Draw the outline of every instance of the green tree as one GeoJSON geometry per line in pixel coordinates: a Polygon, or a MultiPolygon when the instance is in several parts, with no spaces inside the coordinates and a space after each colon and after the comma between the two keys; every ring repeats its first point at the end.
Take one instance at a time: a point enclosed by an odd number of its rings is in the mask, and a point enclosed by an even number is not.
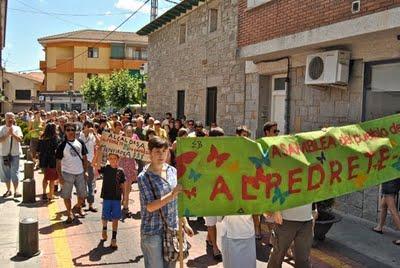
{"type": "Polygon", "coordinates": [[[125,107],[130,104],[135,104],[139,103],[139,95],[140,90],[139,86],[141,81],[138,77],[130,75],[128,70],[123,70],[112,73],[108,82],[107,100],[108,100],[111,106],[119,109],[125,107]]]}
{"type": "Polygon", "coordinates": [[[105,78],[96,76],[95,76],[91,78],[86,80],[85,82],[81,87],[81,91],[83,95],[86,102],[95,105],[97,111],[100,107],[104,107],[106,103],[107,82],[105,78]]]}

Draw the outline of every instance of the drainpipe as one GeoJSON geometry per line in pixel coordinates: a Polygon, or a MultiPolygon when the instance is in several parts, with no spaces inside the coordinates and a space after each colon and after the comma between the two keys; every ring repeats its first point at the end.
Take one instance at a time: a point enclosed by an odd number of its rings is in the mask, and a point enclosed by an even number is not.
{"type": "Polygon", "coordinates": [[[280,61],[286,59],[287,61],[287,70],[285,84],[286,93],[285,106],[285,134],[289,134],[290,130],[290,96],[291,92],[290,75],[291,61],[289,55],[285,57],[277,58],[277,59],[258,61],[253,61],[254,64],[264,63],[268,63],[280,61]]]}

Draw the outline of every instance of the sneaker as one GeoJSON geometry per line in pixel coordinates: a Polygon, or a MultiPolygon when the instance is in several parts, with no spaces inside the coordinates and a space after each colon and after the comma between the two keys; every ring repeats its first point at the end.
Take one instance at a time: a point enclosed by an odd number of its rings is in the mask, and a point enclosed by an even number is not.
{"type": "Polygon", "coordinates": [[[94,212],[94,213],[98,212],[97,208],[90,206],[88,210],[89,211],[94,212]]]}
{"type": "Polygon", "coordinates": [[[4,198],[8,197],[12,195],[11,191],[8,191],[8,190],[3,194],[3,198],[4,198]]]}
{"type": "Polygon", "coordinates": [[[19,193],[17,192],[15,193],[14,194],[14,198],[19,198],[23,196],[19,193]]]}

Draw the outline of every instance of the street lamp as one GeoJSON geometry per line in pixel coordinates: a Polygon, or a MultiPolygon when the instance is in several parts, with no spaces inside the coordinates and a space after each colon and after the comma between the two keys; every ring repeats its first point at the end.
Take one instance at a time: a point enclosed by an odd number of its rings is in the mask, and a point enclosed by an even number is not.
{"type": "Polygon", "coordinates": [[[70,113],[72,110],[72,99],[73,93],[72,88],[73,90],[73,85],[74,81],[73,78],[70,78],[68,82],[69,86],[68,96],[70,97],[70,113]]]}
{"type": "Polygon", "coordinates": [[[145,73],[146,75],[145,64],[142,64],[140,68],[141,83],[140,84],[140,102],[141,112],[143,109],[143,92],[145,87],[144,78],[145,73]]]}

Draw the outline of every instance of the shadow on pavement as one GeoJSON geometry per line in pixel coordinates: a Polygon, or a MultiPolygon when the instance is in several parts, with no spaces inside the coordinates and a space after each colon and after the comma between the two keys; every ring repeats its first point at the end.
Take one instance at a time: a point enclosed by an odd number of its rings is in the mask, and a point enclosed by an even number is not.
{"type": "MultiPolygon", "coordinates": [[[[69,228],[83,223],[77,218],[74,218],[74,219],[73,223],[69,224],[67,224],[63,221],[59,221],[50,225],[40,228],[39,231],[40,234],[45,235],[53,233],[54,231],[69,228]]],[[[56,220],[60,220],[64,212],[58,212],[55,219],[51,220],[53,221],[56,220]]]]}
{"type": "Polygon", "coordinates": [[[213,255],[212,248],[207,248],[206,253],[207,254],[198,257],[194,259],[189,259],[187,262],[187,267],[200,267],[200,268],[204,267],[208,267],[212,265],[218,265],[216,264],[220,263],[213,259],[213,255]]]}
{"type": "Polygon", "coordinates": [[[72,259],[73,262],[75,267],[86,267],[97,266],[116,265],[134,263],[138,263],[143,257],[142,255],[138,256],[134,259],[133,260],[131,259],[127,261],[123,262],[108,262],[102,263],[84,264],[78,261],[81,259],[88,257],[90,262],[97,262],[101,260],[103,256],[113,253],[115,250],[109,247],[104,247],[105,240],[100,240],[100,241],[96,248],[93,249],[87,253],[72,259]]]}

